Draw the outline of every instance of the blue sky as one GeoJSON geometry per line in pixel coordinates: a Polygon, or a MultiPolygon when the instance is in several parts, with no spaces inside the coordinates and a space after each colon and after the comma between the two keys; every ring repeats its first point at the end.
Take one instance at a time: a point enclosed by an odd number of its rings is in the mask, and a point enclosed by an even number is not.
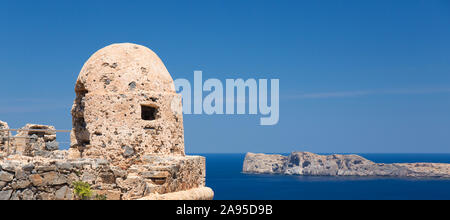
{"type": "Polygon", "coordinates": [[[233,152],[280,152],[301,151],[324,152],[450,153],[450,3],[446,1],[427,0],[419,1],[321,1],[117,1],[0,1],[0,92],[2,99],[0,103],[0,120],[7,121],[11,127],[18,128],[29,122],[55,125],[59,129],[71,129],[70,109],[74,98],[73,88],[77,76],[84,62],[97,50],[112,43],[131,42],[147,46],[159,55],[174,78],[192,79],[194,70],[203,70],[203,78],[280,78],[280,122],[277,126],[259,127],[259,116],[223,116],[185,115],[186,152],[190,153],[233,152]]]}

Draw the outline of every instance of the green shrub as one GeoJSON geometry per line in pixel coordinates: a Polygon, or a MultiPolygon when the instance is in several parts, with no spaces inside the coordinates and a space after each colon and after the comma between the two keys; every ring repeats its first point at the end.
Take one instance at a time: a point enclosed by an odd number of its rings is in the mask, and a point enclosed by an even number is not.
{"type": "Polygon", "coordinates": [[[74,192],[76,197],[81,200],[90,200],[92,196],[92,194],[91,187],[89,183],[83,182],[79,181],[81,182],[75,182],[73,183],[74,187],[74,192]]]}
{"type": "Polygon", "coordinates": [[[74,190],[75,195],[77,199],[82,200],[93,200],[91,199],[98,200],[107,200],[107,196],[106,195],[96,194],[93,198],[93,193],[91,189],[91,187],[89,183],[78,181],[80,182],[73,182],[74,190]]]}

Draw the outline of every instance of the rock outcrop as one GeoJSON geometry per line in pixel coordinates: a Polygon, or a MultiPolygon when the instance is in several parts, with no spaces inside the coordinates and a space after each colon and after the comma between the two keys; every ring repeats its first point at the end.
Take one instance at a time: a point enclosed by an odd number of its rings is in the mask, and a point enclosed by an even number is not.
{"type": "Polygon", "coordinates": [[[305,152],[295,152],[287,156],[248,153],[245,158],[243,169],[243,173],[256,173],[296,175],[311,176],[375,176],[398,177],[425,177],[450,178],[450,164],[430,163],[397,163],[391,164],[375,163],[360,156],[356,155],[321,155],[305,152]]]}

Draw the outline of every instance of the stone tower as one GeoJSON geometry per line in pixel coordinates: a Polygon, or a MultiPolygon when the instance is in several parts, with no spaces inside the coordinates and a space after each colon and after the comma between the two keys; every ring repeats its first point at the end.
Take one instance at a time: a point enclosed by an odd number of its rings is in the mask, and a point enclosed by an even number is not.
{"type": "Polygon", "coordinates": [[[81,70],[75,86],[76,96],[71,112],[73,117],[73,129],[71,135],[71,157],[105,158],[115,165],[126,167],[132,164],[139,164],[142,160],[142,156],[147,154],[162,155],[184,156],[184,135],[181,96],[175,92],[173,80],[160,58],[153,51],[143,46],[127,43],[109,45],[98,51],[90,57],[81,70]]]}
{"type": "MultiPolygon", "coordinates": [[[[76,96],[71,112],[73,117],[73,127],[71,133],[71,149],[67,150],[58,150],[54,127],[29,124],[17,135],[28,137],[25,141],[14,141],[12,154],[4,154],[5,141],[0,138],[0,200],[19,199],[60,200],[81,199],[74,190],[76,182],[88,183],[93,193],[88,199],[104,198],[112,200],[154,200],[175,199],[198,200],[213,199],[214,191],[206,186],[206,158],[199,156],[186,156],[184,149],[184,137],[181,96],[175,93],[173,80],[159,57],[147,47],[126,43],[111,45],[100,50],[91,56],[81,70],[75,86],[76,96]]],[[[7,124],[0,121],[0,128],[7,129],[7,124]]]]}

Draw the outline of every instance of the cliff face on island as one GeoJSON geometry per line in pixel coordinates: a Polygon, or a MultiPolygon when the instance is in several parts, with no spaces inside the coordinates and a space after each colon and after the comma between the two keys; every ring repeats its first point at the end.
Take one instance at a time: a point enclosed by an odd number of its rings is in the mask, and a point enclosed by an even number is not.
{"type": "Polygon", "coordinates": [[[375,176],[398,177],[427,177],[450,178],[450,164],[428,163],[397,163],[391,164],[375,163],[360,156],[356,155],[319,155],[307,152],[292,152],[289,156],[248,153],[245,158],[243,169],[243,173],[272,174],[301,175],[306,176],[375,176]]]}

